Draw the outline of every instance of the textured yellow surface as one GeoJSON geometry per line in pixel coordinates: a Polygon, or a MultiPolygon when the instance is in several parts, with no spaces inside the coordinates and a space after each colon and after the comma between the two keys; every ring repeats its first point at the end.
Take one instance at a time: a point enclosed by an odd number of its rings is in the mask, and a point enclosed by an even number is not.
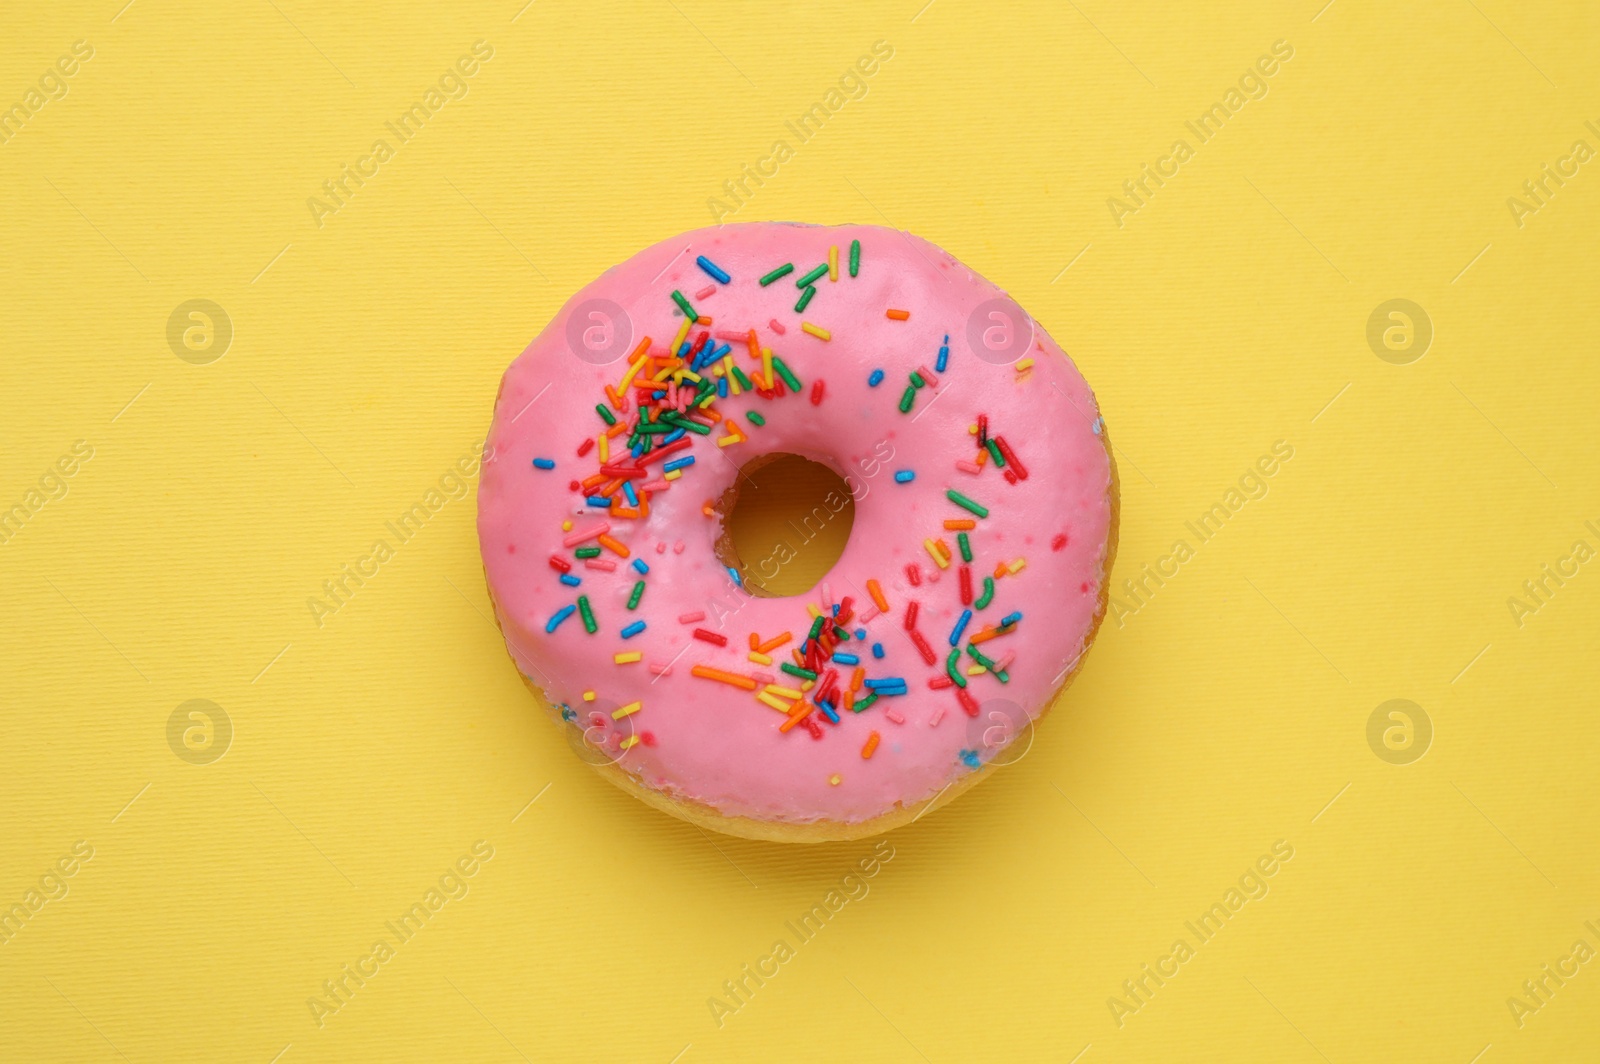
{"type": "Polygon", "coordinates": [[[1592,4],[1306,2],[765,5],[711,3],[360,5],[109,1],[12,6],[0,44],[1,119],[0,506],[21,506],[0,543],[5,604],[0,787],[0,1057],[9,1060],[1038,1060],[1541,1061],[1593,1059],[1600,1032],[1599,726],[1596,716],[1600,525],[1594,237],[1600,218],[1600,17],[1592,4]],[[1124,494],[1118,615],[1026,757],[953,806],[872,844],[785,848],[705,836],[620,794],[582,766],[529,700],[488,617],[467,487],[501,370],[577,287],[646,244],[715,219],[892,223],[935,241],[1013,293],[1072,354],[1098,392],[1118,453],[1124,494]],[[443,506],[335,611],[315,618],[306,603],[434,487],[443,506]],[[406,142],[386,127],[433,87],[439,107],[406,142]],[[405,941],[387,925],[430,899],[444,904],[405,941]],[[830,117],[803,143],[785,125],[816,102],[830,117]],[[775,174],[733,197],[723,184],[781,157],[775,174]],[[881,41],[893,53],[868,76],[844,76],[881,41]],[[810,940],[789,927],[815,905],[828,917],[810,940]],[[1207,939],[1190,926],[1216,903],[1226,926],[1207,939]],[[1216,503],[1226,516],[1207,539],[1190,526],[1216,503]],[[1216,102],[1223,117],[1204,142],[1190,127],[1216,102]]]}

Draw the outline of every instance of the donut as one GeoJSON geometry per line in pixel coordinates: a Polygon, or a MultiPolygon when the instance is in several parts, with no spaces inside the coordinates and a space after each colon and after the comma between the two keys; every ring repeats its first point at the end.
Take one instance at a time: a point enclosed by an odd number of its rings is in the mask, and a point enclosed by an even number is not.
{"type": "MultiPolygon", "coordinates": [[[[488,591],[511,658],[581,755],[611,781],[651,805],[710,830],[770,841],[817,842],[862,838],[913,821],[1025,752],[1035,724],[1079,669],[1104,614],[1116,534],[1118,481],[1094,393],[1061,348],[1008,296],[932,243],[886,227],[751,223],[696,230],[646,249],[579,290],[503,375],[480,475],[478,529],[488,591]],[[781,557],[740,558],[725,525],[749,471],[784,454],[824,464],[842,479],[855,513],[843,554],[813,590],[777,597],[756,586],[781,557]]],[[[847,501],[837,492],[813,513],[823,521],[847,501]]]]}

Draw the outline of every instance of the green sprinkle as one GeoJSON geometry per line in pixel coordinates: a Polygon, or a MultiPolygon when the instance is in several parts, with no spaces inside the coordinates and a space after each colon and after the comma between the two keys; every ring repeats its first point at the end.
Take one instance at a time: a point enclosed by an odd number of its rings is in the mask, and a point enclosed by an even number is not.
{"type": "Polygon", "coordinates": [[[832,631],[840,642],[847,642],[850,638],[849,633],[835,624],[832,631]]]}
{"type": "Polygon", "coordinates": [[[808,640],[814,640],[820,635],[825,620],[819,615],[814,620],[809,631],[808,640]]]}
{"type": "Polygon", "coordinates": [[[676,430],[674,424],[664,421],[642,422],[636,426],[636,434],[642,435],[657,434],[666,434],[676,430]]]}
{"type": "Polygon", "coordinates": [[[946,664],[946,673],[959,688],[967,688],[967,681],[958,668],[961,652],[959,648],[953,648],[947,657],[946,664]]]}
{"type": "Polygon", "coordinates": [[[793,392],[798,393],[802,390],[802,384],[789,369],[782,359],[774,356],[773,363],[775,370],[785,383],[793,392]]]}
{"type": "Polygon", "coordinates": [[[919,389],[925,386],[926,383],[917,371],[913,371],[909,378],[911,386],[915,389],[919,389]]]}
{"type": "Polygon", "coordinates": [[[953,489],[949,489],[946,494],[949,500],[980,518],[986,518],[990,512],[987,508],[953,489]]]}
{"type": "Polygon", "coordinates": [[[969,538],[966,532],[959,532],[957,538],[960,551],[963,561],[970,563],[973,559],[969,538]]]}
{"type": "Polygon", "coordinates": [[[577,601],[585,629],[590,634],[594,634],[597,630],[597,625],[594,615],[587,597],[579,595],[577,601]]]}
{"type": "Polygon", "coordinates": [[[866,697],[853,703],[852,708],[854,712],[859,713],[871,707],[880,697],[875,690],[866,697]]]}
{"type": "Polygon", "coordinates": [[[630,611],[636,609],[640,601],[645,590],[646,585],[644,581],[640,580],[634,586],[627,603],[627,607],[630,611]]]}
{"type": "Polygon", "coordinates": [[[859,271],[861,251],[861,245],[859,240],[852,240],[849,252],[849,268],[848,272],[851,277],[856,277],[859,271]]]}
{"type": "Polygon", "coordinates": [[[985,445],[989,452],[997,468],[1004,468],[1005,462],[1003,455],[992,437],[985,441],[985,445]]]}
{"type": "Polygon", "coordinates": [[[711,427],[670,411],[661,415],[661,422],[668,426],[665,431],[669,432],[674,428],[682,428],[701,435],[710,435],[711,427]]]}
{"type": "Polygon", "coordinates": [[[756,411],[752,410],[747,410],[746,415],[747,419],[752,423],[758,426],[765,426],[766,420],[763,415],[756,411]]]}
{"type": "Polygon", "coordinates": [[[687,318],[691,321],[696,320],[698,316],[684,295],[679,290],[673,290],[672,297],[687,318]]]}
{"type": "Polygon", "coordinates": [[[796,281],[797,288],[804,288],[811,285],[823,276],[828,272],[828,265],[825,263],[819,265],[796,281]]]}
{"type": "Polygon", "coordinates": [[[574,553],[577,558],[582,559],[594,558],[599,556],[601,552],[599,547],[590,546],[577,548],[574,553]]]}
{"type": "Polygon", "coordinates": [[[985,656],[973,645],[969,643],[966,649],[969,655],[992,674],[1004,685],[1010,681],[1007,673],[998,669],[995,662],[985,656]]]}
{"type": "Polygon", "coordinates": [[[713,390],[705,395],[695,404],[697,408],[706,408],[719,397],[713,390]]]}
{"type": "Polygon", "coordinates": [[[795,267],[792,263],[787,263],[762,276],[759,280],[759,284],[764,287],[785,276],[789,273],[793,271],[795,267]]]}
{"type": "Polygon", "coordinates": [[[815,295],[817,290],[814,286],[808,286],[802,293],[797,302],[794,308],[796,312],[803,312],[815,295]]]}
{"type": "Polygon", "coordinates": [[[605,404],[597,404],[595,408],[600,417],[604,420],[607,425],[611,426],[616,424],[616,419],[609,409],[605,404]]]}
{"type": "Polygon", "coordinates": [[[733,374],[743,390],[754,390],[750,380],[736,364],[733,368],[733,374]]]}
{"type": "Polygon", "coordinates": [[[780,664],[780,670],[803,679],[815,681],[818,677],[817,673],[785,661],[780,664]]]}
{"type": "Polygon", "coordinates": [[[974,609],[980,610],[987,607],[993,599],[995,587],[993,578],[990,576],[983,577],[983,592],[973,604],[974,609]]]}
{"type": "Polygon", "coordinates": [[[915,400],[916,390],[915,386],[908,385],[899,402],[899,408],[900,412],[905,413],[909,412],[915,400]]]}

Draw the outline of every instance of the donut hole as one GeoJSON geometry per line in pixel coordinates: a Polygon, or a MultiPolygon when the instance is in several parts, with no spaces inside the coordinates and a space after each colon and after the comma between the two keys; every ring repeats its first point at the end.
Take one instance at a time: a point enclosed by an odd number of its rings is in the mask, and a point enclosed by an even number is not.
{"type": "Polygon", "coordinates": [[[747,591],[763,598],[801,595],[817,585],[843,555],[854,520],[855,503],[845,479],[829,466],[797,454],[777,453],[756,457],[743,465],[733,485],[718,503],[724,529],[716,551],[723,564],[738,571],[747,591]]]}

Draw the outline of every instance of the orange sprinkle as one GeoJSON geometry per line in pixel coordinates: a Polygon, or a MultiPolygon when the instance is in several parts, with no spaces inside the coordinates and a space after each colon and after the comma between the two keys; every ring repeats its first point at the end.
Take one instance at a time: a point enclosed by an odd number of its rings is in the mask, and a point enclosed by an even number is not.
{"type": "Polygon", "coordinates": [[[866,580],[867,589],[874,603],[881,612],[888,613],[890,609],[888,602],[883,593],[879,582],[875,579],[866,580]]]}
{"type": "Polygon", "coordinates": [[[872,731],[860,753],[863,759],[870,759],[879,744],[880,738],[878,731],[872,731]]]}
{"type": "Polygon", "coordinates": [[[902,321],[909,319],[909,310],[895,309],[891,308],[886,310],[886,317],[890,319],[902,321]]]}
{"type": "Polygon", "coordinates": [[[853,711],[855,692],[852,690],[846,690],[843,694],[843,708],[848,711],[853,711]]]}
{"type": "Polygon", "coordinates": [[[779,731],[785,733],[805,718],[813,710],[814,706],[801,700],[796,700],[795,705],[805,707],[798,712],[792,713],[786,721],[779,726],[779,731]]]}
{"type": "Polygon", "coordinates": [[[945,519],[943,526],[945,530],[956,531],[967,531],[975,529],[976,525],[974,520],[970,519],[945,519]]]}
{"type": "Polygon", "coordinates": [[[751,691],[755,690],[757,686],[756,681],[748,677],[728,672],[703,665],[697,664],[692,667],[691,672],[694,676],[713,680],[751,691]]]}
{"type": "Polygon", "coordinates": [[[969,642],[976,644],[985,642],[1001,635],[1007,634],[1011,629],[988,627],[971,636],[969,642]]]}
{"type": "Polygon", "coordinates": [[[761,649],[758,634],[752,631],[749,635],[749,646],[752,651],[758,651],[761,649]]]}
{"type": "Polygon", "coordinates": [[[598,542],[603,546],[622,557],[628,557],[631,553],[629,548],[624,544],[607,534],[601,534],[598,538],[598,542]]]}
{"type": "Polygon", "coordinates": [[[758,652],[765,653],[769,653],[773,650],[787,643],[792,637],[790,632],[786,631],[771,639],[762,643],[755,648],[758,652]]]}
{"type": "Polygon", "coordinates": [[[605,434],[609,437],[615,437],[629,431],[627,423],[623,420],[619,420],[615,425],[608,427],[605,434]]]}
{"type": "Polygon", "coordinates": [[[856,692],[861,689],[865,676],[865,666],[857,666],[853,672],[849,692],[856,692]]]}

